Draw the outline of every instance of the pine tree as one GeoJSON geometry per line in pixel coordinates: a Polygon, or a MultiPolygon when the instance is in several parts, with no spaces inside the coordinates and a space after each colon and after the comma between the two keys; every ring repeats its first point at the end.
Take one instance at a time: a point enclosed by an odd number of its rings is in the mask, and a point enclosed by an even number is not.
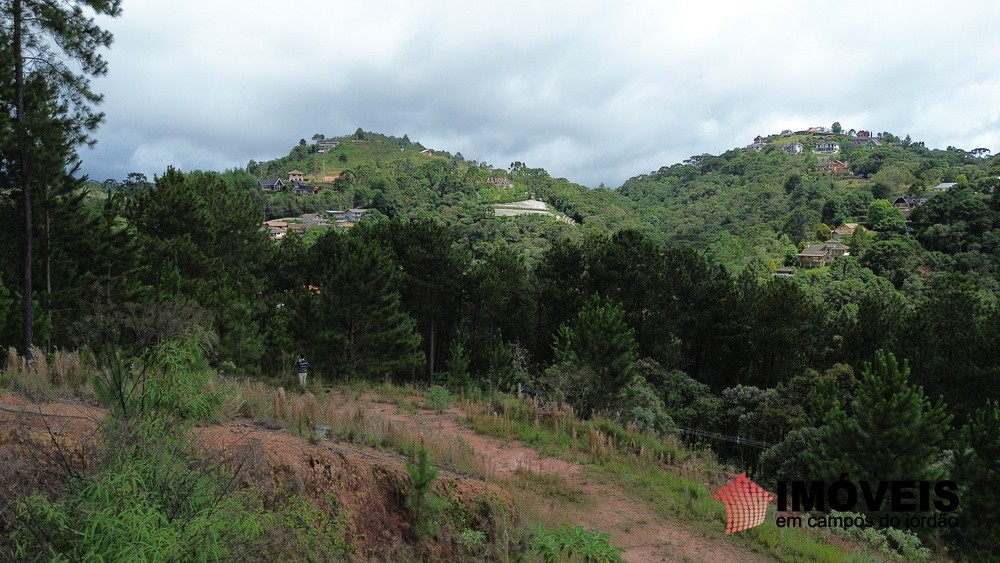
{"type": "Polygon", "coordinates": [[[961,522],[958,528],[952,530],[958,537],[962,552],[973,560],[980,556],[995,555],[1000,549],[1000,530],[992,519],[982,516],[996,514],[1000,507],[1000,495],[996,486],[1000,478],[1000,402],[991,402],[973,412],[962,429],[955,451],[953,479],[962,487],[960,495],[961,522]]]}
{"type": "Polygon", "coordinates": [[[879,350],[873,364],[866,363],[861,376],[854,381],[855,394],[847,406],[837,401],[826,417],[818,438],[806,454],[815,479],[837,480],[845,473],[851,481],[923,480],[939,477],[932,466],[939,453],[952,418],[941,399],[932,404],[920,387],[909,383],[910,370],[906,361],[900,366],[893,354],[879,350]]]}
{"type": "Polygon", "coordinates": [[[318,285],[319,295],[309,301],[312,306],[300,328],[304,340],[311,343],[313,356],[334,374],[376,378],[410,376],[423,359],[419,351],[421,340],[412,317],[402,310],[400,294],[393,287],[399,271],[384,249],[357,236],[328,233],[317,245],[316,259],[327,265],[318,285]]]}
{"type": "Polygon", "coordinates": [[[128,214],[138,233],[144,257],[151,266],[144,279],[164,298],[182,295],[192,296],[213,313],[220,340],[220,355],[245,365],[257,362],[264,353],[260,324],[266,312],[260,297],[264,289],[263,269],[274,248],[261,226],[262,212],[250,193],[230,187],[219,174],[198,172],[186,174],[171,168],[157,180],[154,187],[140,192],[133,198],[128,214]]]}
{"type": "Polygon", "coordinates": [[[398,286],[403,306],[414,318],[427,350],[426,371],[429,382],[441,363],[439,359],[448,343],[458,320],[461,277],[466,266],[465,256],[453,249],[453,236],[443,224],[429,220],[414,220],[403,223],[395,221],[360,224],[352,233],[374,243],[381,243],[391,254],[393,261],[403,269],[398,286]]]}
{"type": "Polygon", "coordinates": [[[573,326],[562,325],[556,335],[555,354],[557,361],[566,362],[591,369],[596,375],[596,384],[582,406],[584,411],[588,412],[608,406],[612,399],[631,379],[638,356],[638,346],[634,332],[626,323],[624,310],[620,306],[594,295],[581,309],[573,326]]]}
{"type": "Polygon", "coordinates": [[[107,66],[98,50],[110,46],[112,34],[101,29],[82,9],[87,7],[95,14],[115,17],[120,14],[120,0],[6,0],[0,4],[0,29],[5,40],[1,46],[4,75],[12,74],[12,88],[4,88],[2,104],[10,107],[13,118],[13,148],[10,161],[12,165],[2,171],[11,177],[5,182],[19,190],[22,210],[22,314],[23,346],[30,359],[34,324],[33,278],[34,262],[34,221],[33,192],[50,182],[72,159],[61,161],[59,169],[45,166],[44,153],[36,150],[39,132],[57,128],[70,146],[93,141],[88,137],[104,117],[91,108],[102,99],[90,89],[89,78],[105,74],[107,66]],[[59,90],[68,120],[42,112],[33,112],[27,103],[29,86],[34,80],[41,80],[59,90]]]}

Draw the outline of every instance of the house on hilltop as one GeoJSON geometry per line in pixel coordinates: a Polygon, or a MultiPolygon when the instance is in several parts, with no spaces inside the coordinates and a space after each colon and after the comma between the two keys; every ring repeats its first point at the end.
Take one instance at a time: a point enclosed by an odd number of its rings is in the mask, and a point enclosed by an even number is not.
{"type": "Polygon", "coordinates": [[[804,148],[803,144],[797,141],[796,141],[781,147],[781,150],[791,155],[797,155],[803,152],[804,148]]]}
{"type": "Polygon", "coordinates": [[[301,196],[311,196],[316,194],[317,188],[310,186],[304,182],[300,181],[295,181],[297,182],[292,182],[293,187],[292,190],[294,195],[301,196]]]}
{"type": "Polygon", "coordinates": [[[817,143],[815,148],[815,152],[819,153],[823,153],[830,154],[838,152],[840,150],[840,146],[837,142],[830,140],[825,140],[817,143]]]}
{"type": "Polygon", "coordinates": [[[759,135],[753,139],[753,143],[747,146],[745,149],[759,152],[763,150],[766,146],[767,139],[764,137],[759,135]]]}
{"type": "Polygon", "coordinates": [[[837,160],[832,160],[818,165],[818,169],[822,171],[836,173],[845,173],[849,172],[849,165],[843,161],[837,160]]]}
{"type": "Polygon", "coordinates": [[[810,268],[827,266],[840,257],[849,255],[849,247],[836,240],[828,240],[823,244],[807,245],[797,256],[799,267],[810,268]]]}
{"type": "Polygon", "coordinates": [[[955,182],[942,182],[932,188],[935,191],[946,191],[952,188],[958,184],[955,182]]]}
{"type": "Polygon", "coordinates": [[[915,198],[904,196],[899,196],[893,201],[893,205],[908,219],[914,209],[923,205],[928,200],[925,198],[915,198]]]}
{"type": "Polygon", "coordinates": [[[345,218],[347,222],[355,223],[363,219],[370,209],[366,208],[353,208],[348,210],[345,214],[345,218]]]}
{"type": "Polygon", "coordinates": [[[284,237],[289,225],[287,222],[275,220],[264,222],[264,226],[268,229],[269,236],[276,240],[284,237]]]}
{"type": "Polygon", "coordinates": [[[866,230],[859,223],[845,223],[831,231],[831,240],[839,242],[853,235],[859,229],[862,231],[866,230]]]}
{"type": "Polygon", "coordinates": [[[304,172],[297,170],[293,170],[288,173],[288,182],[304,182],[304,172]]]}
{"type": "Polygon", "coordinates": [[[263,191],[284,191],[284,182],[280,179],[259,179],[257,180],[259,188],[263,191]]]}

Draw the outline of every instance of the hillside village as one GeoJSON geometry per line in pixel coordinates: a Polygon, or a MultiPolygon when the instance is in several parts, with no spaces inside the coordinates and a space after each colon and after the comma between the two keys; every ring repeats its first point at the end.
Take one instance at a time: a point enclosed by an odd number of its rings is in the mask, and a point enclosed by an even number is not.
{"type": "MultiPolygon", "coordinates": [[[[415,155],[417,163],[434,159],[447,160],[453,167],[460,163],[468,168],[485,171],[478,180],[480,198],[491,190],[501,194],[492,197],[498,202],[491,205],[495,217],[515,217],[528,215],[551,217],[557,221],[572,225],[573,219],[554,210],[524,184],[514,182],[506,173],[483,163],[467,163],[446,153],[437,153],[418,144],[408,151],[408,142],[372,134],[373,138],[365,140],[343,136],[332,141],[318,134],[311,145],[301,145],[295,149],[313,171],[308,173],[296,168],[289,169],[279,177],[255,178],[256,187],[264,197],[293,196],[300,202],[318,201],[334,197],[346,190],[354,175],[348,164],[357,158],[367,158],[372,151],[383,151],[376,163],[387,163],[403,161],[415,155]],[[384,154],[383,146],[399,144],[399,154],[384,154]],[[327,171],[327,165],[344,166],[343,170],[327,171]]],[[[305,233],[313,229],[336,228],[349,229],[371,213],[373,208],[361,206],[344,209],[317,209],[303,212],[299,215],[270,218],[262,223],[273,240],[281,239],[289,232],[305,233]]],[[[257,164],[256,168],[266,166],[268,171],[274,171],[273,164],[257,164]]],[[[315,204],[307,207],[317,208],[315,204]]]]}

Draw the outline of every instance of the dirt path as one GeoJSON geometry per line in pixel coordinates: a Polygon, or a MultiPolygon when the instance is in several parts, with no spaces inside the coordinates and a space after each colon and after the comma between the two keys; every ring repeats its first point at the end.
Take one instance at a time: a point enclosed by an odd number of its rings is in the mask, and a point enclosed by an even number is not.
{"type": "MultiPolygon", "coordinates": [[[[394,405],[377,401],[374,393],[352,399],[341,396],[341,407],[352,412],[363,406],[366,418],[380,418],[436,440],[461,440],[479,456],[491,475],[498,478],[519,478],[518,470],[557,476],[578,497],[576,501],[539,496],[536,508],[541,518],[553,525],[564,522],[609,533],[614,544],[627,549],[623,557],[627,561],[700,561],[717,562],[768,561],[767,557],[723,540],[721,528],[717,535],[698,531],[682,523],[663,519],[650,506],[631,497],[619,485],[591,480],[582,464],[541,455],[537,451],[518,442],[506,443],[498,439],[482,435],[459,423],[465,414],[456,407],[441,415],[422,409],[414,414],[404,412],[394,405]]],[[[0,428],[27,427],[36,432],[81,440],[94,429],[104,414],[104,410],[69,401],[56,401],[37,404],[0,390],[0,428]]],[[[200,431],[209,441],[227,444],[238,437],[245,441],[249,436],[272,444],[274,451],[285,452],[276,457],[289,460],[304,449],[301,440],[281,432],[264,432],[254,426],[232,423],[204,428],[200,431]]],[[[3,441],[8,447],[17,443],[19,438],[12,433],[3,441]]],[[[324,449],[338,452],[338,444],[328,444],[324,449]]],[[[357,447],[343,446],[358,456],[357,447]]],[[[347,474],[359,473],[353,467],[347,474]]]]}
{"type": "Polygon", "coordinates": [[[457,422],[465,415],[456,407],[441,415],[424,410],[408,415],[393,404],[375,403],[366,407],[366,416],[380,416],[430,437],[438,438],[447,437],[460,438],[481,456],[496,476],[511,478],[519,468],[541,474],[557,474],[571,487],[582,491],[589,501],[584,503],[552,502],[543,508],[551,522],[566,522],[609,533],[615,545],[626,549],[623,559],[632,562],[686,561],[722,562],[769,561],[766,557],[723,541],[721,528],[716,536],[697,531],[681,523],[664,520],[649,506],[631,498],[620,486],[589,480],[581,464],[541,455],[535,450],[518,442],[506,443],[498,439],[481,435],[457,422]]]}

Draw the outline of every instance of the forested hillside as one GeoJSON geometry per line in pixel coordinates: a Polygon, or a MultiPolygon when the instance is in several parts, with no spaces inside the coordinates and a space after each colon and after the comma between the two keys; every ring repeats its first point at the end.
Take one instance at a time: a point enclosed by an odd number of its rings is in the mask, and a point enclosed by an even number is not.
{"type": "MultiPolygon", "coordinates": [[[[1000,160],[956,149],[936,150],[888,134],[856,147],[846,134],[775,136],[758,147],[700,156],[627,180],[620,188],[590,190],[517,162],[501,168],[360,129],[353,135],[302,141],[286,157],[220,173],[167,171],[149,183],[64,184],[38,201],[46,219],[36,223],[36,340],[44,350],[107,348],[90,330],[97,319],[133,322],[120,311],[184,312],[184,321],[218,337],[208,359],[220,373],[258,378],[283,372],[301,352],[312,361],[312,377],[331,382],[362,379],[505,392],[527,389],[544,400],[563,401],[585,416],[605,412],[621,423],[665,435],[685,428],[741,436],[774,446],[761,457],[760,480],[840,478],[880,480],[953,478],[963,486],[961,528],[921,533],[927,543],[940,539],[962,553],[989,553],[999,539],[978,517],[998,509],[992,489],[999,432],[1000,283],[1000,160]],[[807,242],[823,242],[844,222],[865,225],[843,240],[851,252],[817,269],[798,268],[792,277],[773,276],[778,266],[794,266],[807,242]],[[368,216],[348,226],[324,225],[270,239],[263,221],[351,208],[370,209],[368,216]],[[494,204],[540,198],[566,220],[547,215],[495,217],[494,204]],[[294,170],[304,173],[309,195],[261,190],[259,180],[284,177],[294,170]],[[906,219],[892,202],[899,195],[927,199],[906,219]],[[838,142],[838,153],[817,156],[818,142],[838,142]],[[797,155],[783,150],[790,142],[804,145],[797,155]],[[861,447],[875,433],[887,439],[861,447]],[[889,455],[906,463],[875,463],[889,455]],[[834,159],[847,169],[827,170],[834,159]]],[[[1,203],[0,346],[18,346],[18,223],[12,196],[1,203]]]]}

